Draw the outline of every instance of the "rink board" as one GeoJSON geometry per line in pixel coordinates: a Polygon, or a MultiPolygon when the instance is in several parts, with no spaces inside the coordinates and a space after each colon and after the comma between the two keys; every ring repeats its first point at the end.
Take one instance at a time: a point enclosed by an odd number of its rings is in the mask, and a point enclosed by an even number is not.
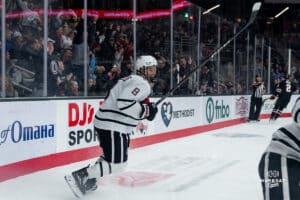
{"type": "MultiPolygon", "coordinates": [[[[88,159],[99,156],[101,150],[98,146],[97,136],[94,134],[92,120],[95,113],[103,101],[103,99],[77,99],[75,100],[53,100],[17,102],[2,102],[0,105],[1,116],[5,116],[0,122],[0,151],[1,155],[0,164],[0,181],[4,181],[18,176],[63,165],[88,159]]],[[[241,123],[243,123],[248,116],[250,103],[250,96],[208,96],[206,97],[180,97],[168,98],[158,106],[159,111],[155,119],[151,122],[145,120],[140,122],[131,135],[131,148],[135,148],[201,133],[212,130],[241,123]]],[[[269,100],[264,105],[261,114],[262,119],[268,117],[271,112],[274,101],[269,100]]],[[[291,102],[285,110],[282,116],[289,116],[293,103],[298,96],[293,96],[291,102]]],[[[155,97],[152,101],[156,101],[155,97]]]]}

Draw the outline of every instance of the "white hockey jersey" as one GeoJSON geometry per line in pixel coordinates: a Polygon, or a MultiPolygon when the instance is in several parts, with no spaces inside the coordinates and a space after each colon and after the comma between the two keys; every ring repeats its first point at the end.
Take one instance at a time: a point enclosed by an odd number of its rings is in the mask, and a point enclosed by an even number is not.
{"type": "Polygon", "coordinates": [[[114,87],[110,90],[109,94],[102,105],[101,105],[94,118],[94,126],[100,129],[113,130],[124,133],[131,133],[141,119],[141,115],[142,107],[140,103],[144,101],[149,96],[151,92],[151,88],[147,80],[140,76],[136,75],[130,75],[130,76],[120,79],[114,87]]]}
{"type": "Polygon", "coordinates": [[[292,158],[300,161],[300,128],[294,123],[287,125],[278,129],[273,135],[272,140],[266,151],[268,152],[272,152],[280,154],[286,157],[292,158]]]}

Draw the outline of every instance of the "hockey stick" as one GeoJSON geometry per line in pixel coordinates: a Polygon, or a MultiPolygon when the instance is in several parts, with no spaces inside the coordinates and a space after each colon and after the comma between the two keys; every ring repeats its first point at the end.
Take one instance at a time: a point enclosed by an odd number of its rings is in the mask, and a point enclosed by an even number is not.
{"type": "Polygon", "coordinates": [[[267,100],[271,100],[270,97],[269,98],[265,98],[262,102],[262,107],[264,105],[267,100]]]}
{"type": "Polygon", "coordinates": [[[257,2],[253,5],[251,15],[247,24],[241,29],[232,37],[220,47],[216,50],[203,62],[198,66],[193,69],[174,87],[170,90],[155,103],[156,106],[166,99],[167,97],[171,96],[173,92],[179,88],[184,82],[188,80],[190,76],[200,68],[207,64],[210,60],[212,58],[218,54],[231,42],[253,23],[256,18],[258,12],[261,6],[261,2],[257,2]]]}
{"type": "Polygon", "coordinates": [[[276,101],[278,97],[276,95],[275,98],[268,97],[268,98],[263,99],[262,104],[262,108],[263,106],[264,105],[266,101],[271,100],[272,101],[276,101]]]}
{"type": "Polygon", "coordinates": [[[260,114],[266,101],[270,100],[274,100],[276,99],[271,99],[271,97],[268,97],[262,100],[262,104],[260,108],[259,115],[260,117],[260,114]]]}

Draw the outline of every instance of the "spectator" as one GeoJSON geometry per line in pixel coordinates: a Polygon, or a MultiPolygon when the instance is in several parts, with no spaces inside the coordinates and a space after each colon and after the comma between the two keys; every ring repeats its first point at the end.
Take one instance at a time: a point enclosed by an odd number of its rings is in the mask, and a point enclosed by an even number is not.
{"type": "Polygon", "coordinates": [[[63,26],[59,25],[56,25],[56,27],[54,27],[54,33],[49,32],[49,37],[50,37],[55,41],[57,42],[53,43],[55,48],[59,53],[63,47],[63,26]]]}
{"type": "Polygon", "coordinates": [[[206,89],[206,91],[201,91],[206,94],[211,94],[213,86],[213,76],[209,68],[206,65],[202,68],[199,79],[200,83],[201,90],[206,89]],[[204,87],[201,87],[202,86],[204,87]]]}
{"type": "Polygon", "coordinates": [[[105,39],[105,41],[101,44],[103,44],[101,48],[102,49],[97,56],[98,56],[98,59],[101,65],[105,66],[106,70],[106,71],[110,71],[113,65],[113,62],[115,58],[115,41],[114,37],[110,37],[109,39],[105,39]]]}
{"type": "Polygon", "coordinates": [[[76,28],[77,33],[76,34],[73,41],[72,52],[73,57],[72,60],[72,71],[73,73],[76,77],[78,81],[79,86],[81,89],[83,85],[84,71],[84,51],[85,51],[84,47],[83,28],[83,20],[80,20],[77,27],[76,28]]]}
{"type": "Polygon", "coordinates": [[[13,43],[12,44],[11,55],[12,59],[22,60],[25,59],[23,55],[23,49],[25,44],[26,46],[26,41],[25,41],[21,32],[17,31],[16,30],[13,34],[13,38],[12,39],[13,43]]]}
{"type": "MultiPolygon", "coordinates": [[[[17,96],[15,94],[15,90],[11,80],[7,75],[5,78],[5,89],[6,97],[13,97],[17,96]]],[[[0,88],[2,88],[2,75],[0,78],[0,88]]],[[[0,96],[2,96],[2,90],[0,90],[0,96]]]]}
{"type": "Polygon", "coordinates": [[[114,64],[115,65],[120,68],[124,58],[124,47],[121,45],[117,45],[115,53],[114,64]]]}
{"type": "Polygon", "coordinates": [[[121,68],[115,65],[114,65],[110,72],[108,72],[107,77],[108,77],[107,84],[107,88],[105,88],[109,91],[117,82],[120,78],[121,70],[121,68]]]}
{"type": "Polygon", "coordinates": [[[65,72],[64,65],[63,61],[59,60],[57,61],[52,61],[50,64],[50,69],[48,81],[48,96],[65,96],[65,89],[68,82],[72,80],[73,74],[71,73],[68,74],[65,72]]]}
{"type": "Polygon", "coordinates": [[[96,80],[91,78],[89,78],[88,81],[87,85],[88,87],[88,96],[95,96],[97,95],[96,86],[96,80]]]}
{"type": "Polygon", "coordinates": [[[65,92],[66,96],[79,96],[79,89],[78,82],[76,80],[72,80],[68,82],[66,86],[66,90],[65,92]]]}
{"type": "Polygon", "coordinates": [[[105,74],[106,74],[106,70],[104,66],[96,66],[95,73],[94,71],[96,78],[95,89],[97,93],[98,94],[104,96],[102,95],[106,95],[107,87],[107,82],[105,74]]]}
{"type": "Polygon", "coordinates": [[[62,41],[62,48],[72,46],[73,42],[73,33],[71,29],[67,23],[64,23],[63,28],[63,32],[61,37],[62,41]]]}
{"type": "MultiPolygon", "coordinates": [[[[192,66],[191,65],[191,60],[189,60],[189,63],[187,62],[185,57],[181,56],[179,62],[179,72],[174,72],[179,74],[179,81],[176,77],[177,81],[181,82],[180,81],[185,78],[186,74],[188,74],[192,66]]],[[[190,94],[189,87],[189,81],[185,81],[180,87],[177,92],[177,94],[184,95],[190,94]]]]}
{"type": "Polygon", "coordinates": [[[121,65],[121,71],[120,78],[128,76],[134,72],[134,67],[131,61],[127,62],[126,62],[121,65]]]}
{"type": "Polygon", "coordinates": [[[126,36],[128,35],[124,35],[124,54],[123,52],[124,58],[124,62],[132,62],[133,58],[133,46],[132,41],[130,41],[128,37],[126,36]]]}
{"type": "Polygon", "coordinates": [[[231,95],[235,94],[234,85],[232,82],[233,81],[227,80],[225,83],[225,91],[224,92],[226,93],[223,93],[227,95],[231,95]]]}
{"type": "Polygon", "coordinates": [[[73,56],[72,51],[72,47],[65,46],[62,50],[61,55],[61,60],[63,61],[65,68],[66,72],[72,72],[72,58],[73,56]]]}
{"type": "Polygon", "coordinates": [[[162,59],[158,60],[157,72],[154,86],[153,91],[154,94],[157,95],[162,95],[166,94],[169,90],[170,78],[170,67],[168,63],[164,59],[160,58],[162,59]]]}
{"type": "Polygon", "coordinates": [[[28,59],[28,65],[25,67],[28,67],[28,70],[33,71],[35,74],[32,84],[28,81],[28,86],[34,89],[33,96],[42,96],[43,88],[43,51],[41,41],[38,39],[32,39],[29,43],[24,49],[25,54],[28,59]]]}
{"type": "MultiPolygon", "coordinates": [[[[13,65],[10,61],[10,55],[8,51],[6,51],[6,59],[7,67],[7,71],[5,75],[5,89],[6,97],[13,97],[18,96],[15,94],[17,94],[13,85],[11,78],[10,79],[9,75],[13,69],[13,65]]],[[[2,87],[2,75],[0,71],[0,87],[1,89],[2,87]]],[[[2,92],[0,88],[0,97],[1,96],[2,96],[1,92],[2,92]]]]}

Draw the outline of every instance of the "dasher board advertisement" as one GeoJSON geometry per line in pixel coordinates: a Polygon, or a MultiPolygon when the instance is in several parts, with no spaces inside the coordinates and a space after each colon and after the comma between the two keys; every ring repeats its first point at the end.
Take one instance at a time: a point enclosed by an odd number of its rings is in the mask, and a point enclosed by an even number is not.
{"type": "Polygon", "coordinates": [[[18,101],[16,102],[1,102],[0,107],[0,115],[2,116],[0,122],[0,166],[6,164],[17,162],[19,161],[51,154],[56,152],[56,139],[57,135],[56,118],[55,102],[47,101],[31,101],[33,102],[25,101],[24,102],[18,101]]]}

